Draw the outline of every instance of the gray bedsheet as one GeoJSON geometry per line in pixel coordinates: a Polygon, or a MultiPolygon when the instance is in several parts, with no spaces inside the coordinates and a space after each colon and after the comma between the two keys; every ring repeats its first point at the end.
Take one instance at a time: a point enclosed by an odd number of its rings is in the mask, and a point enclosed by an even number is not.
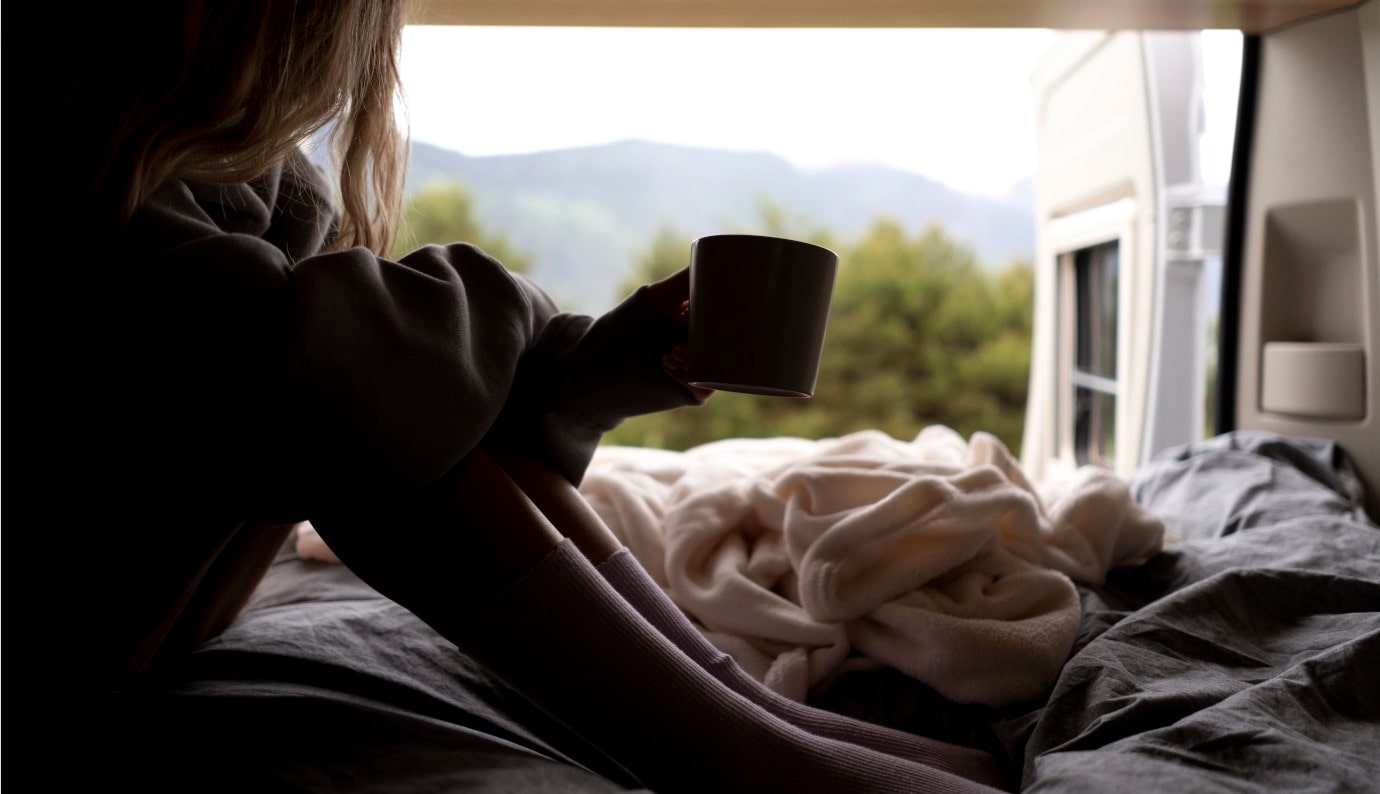
{"type": "MultiPolygon", "coordinates": [[[[998,711],[948,703],[910,678],[886,671],[848,674],[820,696],[817,705],[907,730],[990,749],[1008,761],[1024,790],[1069,792],[1376,791],[1380,770],[1380,529],[1362,513],[1359,486],[1346,458],[1331,443],[1238,432],[1172,451],[1139,472],[1130,484],[1137,499],[1165,519],[1172,545],[1141,568],[1114,572],[1103,587],[1084,587],[1081,634],[1048,699],[998,711]]],[[[410,792],[578,792],[641,791],[635,779],[574,734],[530,706],[401,608],[377,595],[342,567],[303,562],[287,547],[247,610],[230,630],[202,647],[169,685],[131,705],[140,716],[118,758],[143,790],[410,792]]]]}
{"type": "Polygon", "coordinates": [[[140,790],[216,792],[377,792],[381,794],[420,794],[424,792],[587,793],[645,791],[632,776],[578,736],[533,707],[406,610],[378,594],[342,566],[300,560],[289,543],[244,611],[230,628],[198,649],[167,685],[129,705],[142,719],[127,733],[120,774],[140,790]]]}
{"type": "Polygon", "coordinates": [[[1346,458],[1333,443],[1237,432],[1168,452],[1137,473],[1131,483],[1136,499],[1164,518],[1168,534],[1177,540],[1146,565],[1114,575],[1104,588],[1085,588],[1082,633],[1047,702],[1005,726],[1022,728],[1009,738],[1022,764],[1025,791],[1300,792],[1360,792],[1380,790],[1380,530],[1363,512],[1360,487],[1346,458]]]}

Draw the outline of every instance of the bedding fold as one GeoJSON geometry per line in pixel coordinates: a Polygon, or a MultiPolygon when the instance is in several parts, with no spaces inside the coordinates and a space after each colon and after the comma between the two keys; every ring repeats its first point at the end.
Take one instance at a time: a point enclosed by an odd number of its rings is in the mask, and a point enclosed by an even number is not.
{"type": "Polygon", "coordinates": [[[1135,503],[1124,483],[1108,471],[1087,467],[1042,491],[1033,487],[1004,444],[983,432],[966,441],[950,428],[936,424],[907,443],[873,430],[817,441],[789,438],[727,440],[676,453],[607,446],[598,451],[580,489],[671,598],[701,626],[707,638],[775,691],[799,701],[843,670],[879,664],[901,670],[956,702],[998,706],[1040,698],[1047,692],[1072,647],[1081,612],[1074,581],[1099,584],[1111,569],[1143,561],[1162,547],[1163,524],[1135,503]]]}
{"type": "MultiPolygon", "coordinates": [[[[1086,465],[1060,481],[1034,487],[1002,441],[982,431],[966,440],[949,427],[933,424],[906,443],[874,429],[818,441],[798,438],[728,439],[677,452],[614,446],[599,447],[579,489],[611,529],[712,643],[776,693],[803,702],[840,672],[884,666],[906,673],[953,701],[997,707],[1044,698],[1070,653],[1082,614],[1076,584],[1099,585],[1111,569],[1139,564],[1163,548],[1163,522],[1137,505],[1125,483],[1108,470],[1086,465]]],[[[309,525],[302,525],[296,549],[306,559],[335,560],[309,525]]]]}

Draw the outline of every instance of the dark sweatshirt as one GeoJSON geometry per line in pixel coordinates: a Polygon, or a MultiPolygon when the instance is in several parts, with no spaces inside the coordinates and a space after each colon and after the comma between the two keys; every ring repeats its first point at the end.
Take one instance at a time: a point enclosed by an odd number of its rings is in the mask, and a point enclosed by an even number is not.
{"type": "Polygon", "coordinates": [[[286,525],[324,513],[368,512],[438,480],[480,444],[512,447],[546,460],[577,485],[602,435],[627,417],[695,403],[690,393],[663,372],[660,358],[684,333],[673,321],[653,315],[643,287],[601,318],[559,312],[547,294],[470,244],[427,245],[394,263],[361,248],[323,254],[337,219],[323,175],[303,156],[251,183],[229,186],[169,181],[146,201],[124,232],[70,270],[71,317],[48,318],[64,327],[63,379],[71,405],[55,434],[86,481],[62,514],[75,568],[63,581],[58,620],[80,623],[83,671],[100,671],[82,684],[122,687],[158,656],[180,653],[204,638],[204,629],[179,629],[180,616],[199,610],[217,565],[244,564],[225,552],[248,532],[267,532],[270,542],[285,537],[286,525]],[[170,560],[206,559],[200,571],[170,560]]]}

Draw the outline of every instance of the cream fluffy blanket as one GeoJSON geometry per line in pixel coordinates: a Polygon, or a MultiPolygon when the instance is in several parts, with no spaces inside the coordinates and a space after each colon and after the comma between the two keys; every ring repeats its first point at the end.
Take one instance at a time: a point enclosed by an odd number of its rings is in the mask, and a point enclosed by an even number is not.
{"type": "MultiPolygon", "coordinates": [[[[622,541],[714,644],[773,690],[800,701],[843,670],[882,664],[904,672],[956,702],[997,706],[1043,697],[1069,653],[1080,619],[1080,600],[1071,580],[1097,585],[1112,568],[1141,562],[1162,547],[1163,525],[1134,502],[1124,483],[1107,470],[1087,466],[1056,484],[1034,488],[1004,445],[992,435],[977,432],[967,441],[945,426],[930,426],[908,443],[873,430],[817,441],[794,438],[732,439],[677,452],[625,447],[600,447],[580,489],[622,541]]],[[[308,527],[299,540],[299,552],[319,558],[331,557],[308,527]]]]}

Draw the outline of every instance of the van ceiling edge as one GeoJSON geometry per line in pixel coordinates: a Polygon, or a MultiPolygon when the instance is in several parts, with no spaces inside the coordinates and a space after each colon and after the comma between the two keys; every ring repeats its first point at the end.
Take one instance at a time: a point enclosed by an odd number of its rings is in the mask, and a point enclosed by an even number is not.
{"type": "Polygon", "coordinates": [[[625,27],[852,28],[1040,28],[1074,30],[1172,30],[1237,29],[1249,34],[1266,32],[1317,15],[1360,5],[1360,0],[414,0],[408,23],[427,25],[625,27]]]}

